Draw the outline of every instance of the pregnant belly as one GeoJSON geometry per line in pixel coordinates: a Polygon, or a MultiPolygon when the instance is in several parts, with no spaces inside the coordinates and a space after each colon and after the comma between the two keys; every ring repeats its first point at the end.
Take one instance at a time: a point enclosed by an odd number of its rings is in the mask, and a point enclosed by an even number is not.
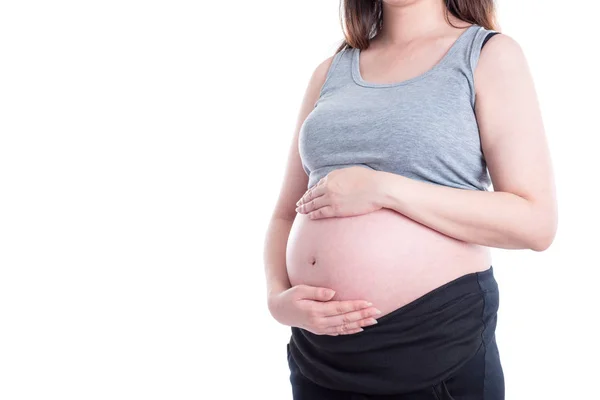
{"type": "Polygon", "coordinates": [[[457,240],[414,221],[395,211],[384,209],[358,216],[311,220],[306,214],[297,214],[289,235],[286,253],[287,270],[291,285],[304,284],[335,289],[334,300],[367,300],[382,311],[382,316],[414,300],[441,285],[468,273],[486,270],[492,264],[488,247],[457,240]]]}

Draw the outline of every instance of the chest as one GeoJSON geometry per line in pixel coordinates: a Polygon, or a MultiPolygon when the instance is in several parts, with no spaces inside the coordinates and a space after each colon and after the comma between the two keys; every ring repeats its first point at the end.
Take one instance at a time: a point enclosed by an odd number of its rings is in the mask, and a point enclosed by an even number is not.
{"type": "Polygon", "coordinates": [[[349,85],[324,94],[322,99],[305,120],[301,128],[299,140],[300,152],[306,164],[317,163],[326,163],[344,156],[349,160],[353,155],[358,163],[366,157],[384,162],[389,159],[391,163],[400,156],[418,158],[434,157],[441,152],[447,153],[452,151],[477,152],[480,146],[477,123],[470,100],[471,96],[467,82],[450,74],[447,80],[437,80],[434,86],[425,80],[406,86],[386,88],[365,88],[355,85],[349,85]]]}

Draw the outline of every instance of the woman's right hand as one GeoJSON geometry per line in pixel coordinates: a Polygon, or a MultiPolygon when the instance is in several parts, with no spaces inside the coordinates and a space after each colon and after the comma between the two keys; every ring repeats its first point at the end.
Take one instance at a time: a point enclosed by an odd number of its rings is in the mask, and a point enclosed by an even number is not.
{"type": "Polygon", "coordinates": [[[318,335],[327,335],[336,336],[342,334],[351,334],[363,331],[362,327],[378,323],[374,317],[381,313],[366,300],[349,300],[335,301],[331,300],[335,294],[334,290],[327,288],[311,286],[300,284],[268,297],[268,307],[273,317],[279,322],[285,325],[299,327],[318,335]]]}

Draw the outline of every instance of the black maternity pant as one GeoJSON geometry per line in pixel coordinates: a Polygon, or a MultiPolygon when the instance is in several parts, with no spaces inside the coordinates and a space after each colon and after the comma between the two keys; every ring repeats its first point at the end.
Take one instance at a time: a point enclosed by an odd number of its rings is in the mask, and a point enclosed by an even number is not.
{"type": "Polygon", "coordinates": [[[301,328],[291,327],[292,333],[287,349],[293,400],[504,400],[504,377],[495,336],[499,296],[497,283],[491,266],[487,270],[462,276],[435,289],[412,302],[377,319],[378,324],[368,326],[360,333],[334,336],[314,334],[301,328]]]}

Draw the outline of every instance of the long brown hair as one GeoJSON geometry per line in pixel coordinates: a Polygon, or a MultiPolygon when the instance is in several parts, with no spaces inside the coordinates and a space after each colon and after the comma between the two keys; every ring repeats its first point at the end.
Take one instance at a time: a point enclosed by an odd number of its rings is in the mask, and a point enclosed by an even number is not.
{"type": "MultiPolygon", "coordinates": [[[[367,48],[371,39],[381,30],[383,22],[383,7],[382,0],[341,0],[342,8],[340,15],[340,20],[345,38],[337,49],[336,53],[347,47],[358,48],[362,50],[367,48]]],[[[498,30],[496,19],[496,9],[494,0],[444,0],[447,11],[460,20],[492,30],[498,30]]],[[[446,12],[446,20],[452,25],[446,12]]]]}

